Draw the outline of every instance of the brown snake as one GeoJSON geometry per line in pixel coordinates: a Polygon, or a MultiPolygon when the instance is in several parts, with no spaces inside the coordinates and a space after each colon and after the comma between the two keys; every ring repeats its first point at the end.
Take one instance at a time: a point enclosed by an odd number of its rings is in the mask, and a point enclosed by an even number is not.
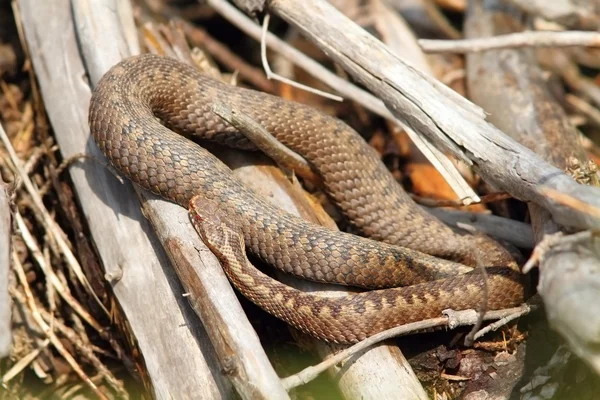
{"type": "MultiPolygon", "coordinates": [[[[253,292],[269,290],[271,302],[280,298],[278,315],[300,329],[329,341],[355,342],[386,328],[440,314],[444,308],[478,308],[482,298],[482,276],[476,272],[456,277],[470,269],[463,264],[474,265],[476,247],[489,273],[489,310],[518,305],[524,300],[524,288],[511,255],[497,243],[483,236],[464,236],[454,232],[414,204],[381,162],[376,152],[353,130],[345,124],[312,108],[258,92],[234,87],[204,76],[193,68],[172,59],[150,55],[129,58],[110,69],[96,86],[91,100],[89,121],[92,134],[100,148],[114,166],[137,184],[185,207],[196,194],[217,203],[229,228],[222,231],[224,239],[204,238],[215,253],[222,251],[221,262],[227,264],[222,255],[231,255],[240,260],[239,250],[218,250],[221,244],[228,249],[239,231],[248,250],[266,262],[282,270],[308,279],[369,288],[415,285],[402,288],[381,290],[348,296],[345,300],[321,299],[293,292],[304,308],[290,307],[290,288],[273,281],[258,280],[257,275],[229,276],[240,291],[264,307],[253,292]],[[253,147],[243,136],[213,113],[211,102],[215,99],[233,106],[261,124],[279,141],[304,157],[321,176],[326,192],[353,225],[375,241],[317,226],[282,211],[244,186],[223,163],[207,151],[179,134],[214,140],[227,145],[249,149],[253,147]]],[[[250,272],[244,263],[227,271],[250,272]]]]}

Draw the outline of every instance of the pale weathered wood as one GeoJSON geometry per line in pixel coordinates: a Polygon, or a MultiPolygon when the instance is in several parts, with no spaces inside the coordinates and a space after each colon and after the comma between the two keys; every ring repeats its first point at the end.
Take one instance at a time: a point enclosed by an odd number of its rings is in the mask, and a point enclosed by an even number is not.
{"type": "MultiPolygon", "coordinates": [[[[570,125],[567,115],[547,87],[544,73],[538,65],[533,50],[520,50],[509,49],[467,55],[467,76],[470,97],[489,113],[489,120],[516,140],[530,148],[550,163],[562,169],[568,166],[567,160],[572,157],[585,164],[587,158],[576,129],[570,125]]],[[[540,264],[540,282],[538,287],[550,324],[564,336],[578,355],[586,359],[600,371],[600,353],[597,348],[597,341],[600,334],[600,303],[594,299],[600,298],[600,240],[596,238],[576,245],[563,246],[558,250],[547,253],[540,264]]],[[[496,1],[472,2],[467,14],[465,29],[466,37],[481,38],[505,34],[525,28],[519,23],[524,19],[521,13],[496,1]]],[[[546,211],[535,204],[529,204],[533,228],[539,242],[545,235],[561,231],[546,211]]]]}
{"type": "Polygon", "coordinates": [[[393,54],[388,48],[323,0],[306,0],[300,8],[296,2],[288,0],[274,0],[268,3],[269,9],[297,28],[356,79],[380,97],[394,114],[438,146],[474,168],[487,182],[524,201],[533,201],[550,211],[556,221],[566,225],[584,228],[600,228],[600,189],[578,184],[562,171],[544,161],[529,149],[517,143],[487,121],[481,109],[409,65],[393,54]],[[545,187],[568,195],[579,202],[592,208],[596,212],[588,213],[579,207],[567,206],[547,195],[545,187]]]}
{"type": "MultiPolygon", "coordinates": [[[[215,349],[221,370],[230,379],[239,395],[245,399],[283,399],[288,398],[263,349],[257,336],[245,315],[217,260],[206,248],[189,222],[186,209],[140,190],[138,194],[142,199],[145,217],[149,219],[157,233],[188,293],[187,297],[180,299],[185,302],[189,301],[196,312],[202,317],[210,342],[203,340],[196,343],[203,349],[215,349]]],[[[135,31],[132,18],[129,13],[113,13],[117,6],[123,8],[125,2],[76,0],[72,2],[82,51],[93,84],[112,66],[131,53],[130,49],[137,49],[137,44],[125,46],[125,36],[122,32],[135,31]],[[111,27],[111,32],[107,34],[107,27],[111,27]]],[[[189,378],[198,373],[192,369],[182,369],[174,372],[189,378]]],[[[135,198],[130,198],[133,207],[140,202],[135,198]]],[[[215,365],[210,365],[214,373],[220,374],[215,365]]],[[[203,388],[199,386],[195,390],[202,393],[203,388]]],[[[154,323],[160,323],[160,319],[155,319],[154,323]]],[[[176,290],[177,295],[184,294],[176,290]]]]}
{"type": "MultiPolygon", "coordinates": [[[[11,321],[11,311],[12,303],[8,291],[8,284],[9,274],[12,225],[11,221],[10,198],[7,184],[3,182],[1,174],[0,175],[0,360],[10,354],[12,342],[11,321]]],[[[1,125],[0,129],[3,129],[1,125]]]]}
{"type": "MultiPolygon", "coordinates": [[[[209,398],[229,398],[232,393],[230,385],[218,373],[217,362],[211,349],[200,349],[197,342],[208,342],[208,338],[181,294],[182,290],[176,276],[168,266],[168,260],[139,209],[139,205],[127,200],[136,197],[131,185],[120,183],[101,163],[86,161],[71,167],[70,171],[81,206],[97,249],[105,267],[107,279],[111,279],[114,292],[142,355],[156,399],[171,398],[176,394],[183,398],[198,398],[200,393],[209,398]]],[[[64,158],[83,152],[102,157],[89,135],[87,116],[90,93],[71,18],[71,7],[68,0],[39,1],[21,0],[19,4],[27,41],[48,114],[64,158]]]]}

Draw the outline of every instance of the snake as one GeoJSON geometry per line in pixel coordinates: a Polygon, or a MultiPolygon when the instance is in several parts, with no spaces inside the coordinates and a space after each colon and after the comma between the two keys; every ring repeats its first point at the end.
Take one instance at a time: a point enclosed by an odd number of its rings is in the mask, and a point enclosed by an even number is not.
{"type": "Polygon", "coordinates": [[[192,217],[199,232],[204,231],[197,215],[204,215],[191,201],[198,196],[218,206],[222,229],[213,229],[201,236],[223,264],[230,279],[242,294],[299,329],[323,340],[340,343],[354,343],[387,328],[439,314],[446,308],[478,308],[486,297],[488,310],[520,305],[526,297],[526,289],[513,253],[487,236],[468,234],[452,230],[416,204],[382,163],[377,153],[356,131],[340,120],[311,107],[264,93],[227,84],[203,74],[194,67],[165,56],[144,54],[124,59],[106,72],[93,89],[89,111],[89,127],[94,140],[112,166],[141,187],[196,212],[192,217]],[[322,179],[323,189],[349,222],[362,236],[334,230],[309,222],[285,212],[250,189],[220,160],[195,141],[208,140],[239,149],[255,150],[255,146],[240,132],[213,112],[215,102],[230,105],[259,123],[278,141],[304,158],[322,179]],[[267,276],[261,278],[260,272],[244,261],[246,250],[256,258],[280,270],[305,279],[370,289],[362,294],[353,294],[343,300],[314,297],[296,292],[267,276]],[[259,301],[257,293],[270,302],[276,301],[279,312],[259,301]],[[487,279],[476,267],[483,264],[488,272],[487,279]],[[484,283],[488,287],[490,296],[483,296],[484,283]]]}

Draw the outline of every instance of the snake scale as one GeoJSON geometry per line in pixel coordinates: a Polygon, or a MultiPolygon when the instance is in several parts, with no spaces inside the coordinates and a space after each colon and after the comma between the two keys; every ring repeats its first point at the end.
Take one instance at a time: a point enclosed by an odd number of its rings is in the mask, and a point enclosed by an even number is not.
{"type": "MultiPolygon", "coordinates": [[[[199,195],[211,204],[218,204],[221,229],[210,229],[203,238],[225,267],[232,282],[246,297],[301,330],[328,341],[351,343],[393,326],[439,315],[444,308],[478,308],[482,300],[483,276],[476,271],[470,272],[478,257],[488,269],[488,309],[516,306],[524,300],[525,290],[516,263],[508,251],[488,237],[457,234],[415,204],[387,170],[374,150],[357,133],[344,123],[310,107],[258,92],[229,85],[205,76],[194,68],[169,58],[146,54],[129,58],[112,67],[95,86],[90,105],[89,124],[94,139],[113,166],[139,185],[187,208],[193,197],[199,195]],[[308,222],[284,212],[249,189],[216,157],[186,137],[204,138],[241,149],[254,149],[247,139],[211,111],[214,99],[228,104],[257,121],[279,141],[304,157],[321,177],[326,192],[352,225],[371,239],[332,230],[308,222]],[[337,299],[320,298],[298,292],[273,280],[244,262],[233,244],[239,235],[248,251],[274,267],[306,279],[374,289],[381,289],[337,299]]],[[[197,219],[207,214],[196,208],[196,229],[206,232],[197,219]]]]}

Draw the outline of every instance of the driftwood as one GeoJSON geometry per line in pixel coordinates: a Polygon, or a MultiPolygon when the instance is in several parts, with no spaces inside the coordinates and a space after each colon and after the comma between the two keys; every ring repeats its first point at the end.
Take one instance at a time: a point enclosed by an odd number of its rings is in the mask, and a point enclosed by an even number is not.
{"type": "MultiPolygon", "coordinates": [[[[516,140],[530,148],[550,163],[563,170],[569,167],[569,160],[573,158],[585,166],[587,159],[576,129],[571,126],[563,109],[557,102],[547,87],[542,70],[537,66],[534,50],[511,50],[467,54],[467,75],[470,97],[489,113],[488,119],[516,140]]],[[[578,355],[586,359],[600,371],[599,355],[595,347],[598,340],[600,321],[600,305],[596,300],[600,295],[600,240],[592,239],[547,252],[540,264],[540,281],[538,289],[543,299],[550,324],[564,336],[578,355]]],[[[520,23],[522,15],[514,9],[501,6],[500,2],[487,2],[483,6],[481,2],[475,2],[469,9],[465,26],[466,37],[480,38],[509,33],[523,29],[520,23]]],[[[532,224],[538,242],[546,235],[561,231],[547,212],[536,204],[529,204],[532,224]]]]}
{"type": "Polygon", "coordinates": [[[414,130],[426,137],[439,147],[471,166],[489,183],[524,201],[532,201],[547,209],[558,223],[583,228],[600,228],[600,189],[578,184],[562,171],[539,158],[535,153],[511,139],[485,120],[485,115],[481,109],[432,79],[428,78],[394,55],[380,42],[375,39],[324,1],[312,0],[305,2],[302,7],[297,7],[295,2],[287,0],[270,1],[268,10],[277,14],[294,26],[355,78],[383,100],[388,108],[414,130]],[[568,193],[570,203],[558,198],[550,193],[568,193]],[[573,202],[586,207],[573,206],[573,202]]]}
{"type": "MultiPolygon", "coordinates": [[[[11,232],[12,223],[11,220],[10,197],[7,185],[3,182],[0,174],[0,359],[9,355],[12,341],[11,326],[11,302],[8,290],[9,285],[8,280],[9,276],[11,232]]],[[[4,130],[1,125],[0,130],[4,130]]]]}
{"type": "MultiPolygon", "coordinates": [[[[212,352],[198,348],[197,341],[209,342],[191,309],[181,306],[186,304],[177,277],[165,266],[169,262],[140,210],[124,200],[136,196],[131,185],[119,183],[101,163],[85,162],[71,168],[70,172],[99,254],[105,263],[106,277],[112,285],[123,314],[136,339],[136,343],[143,356],[154,395],[158,398],[165,398],[175,393],[192,396],[200,390],[212,397],[229,397],[232,393],[231,386],[217,373],[218,365],[212,352]],[[193,371],[190,375],[180,374],[180,370],[193,371]],[[169,371],[165,371],[164,365],[169,365],[169,371]]],[[[74,30],[69,0],[60,0],[42,3],[25,0],[19,2],[27,40],[50,118],[64,157],[86,152],[102,157],[90,138],[87,123],[87,108],[91,92],[84,78],[86,74],[80,56],[74,30]]]]}

